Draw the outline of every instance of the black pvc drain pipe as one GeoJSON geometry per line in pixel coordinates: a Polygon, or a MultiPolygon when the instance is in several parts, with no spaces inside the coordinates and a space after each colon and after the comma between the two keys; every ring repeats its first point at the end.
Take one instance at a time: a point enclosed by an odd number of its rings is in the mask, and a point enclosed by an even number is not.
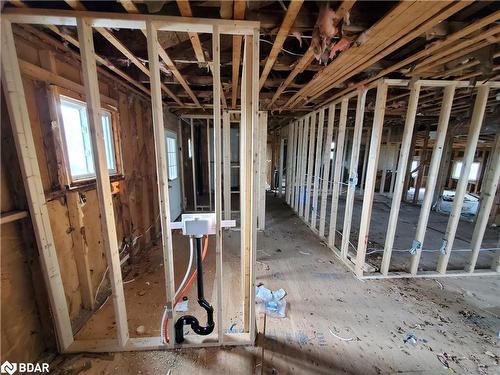
{"type": "Polygon", "coordinates": [[[203,275],[202,248],[202,238],[196,237],[197,279],[197,285],[198,301],[199,305],[205,309],[207,313],[207,326],[200,326],[198,319],[191,315],[186,315],[179,318],[175,324],[175,337],[176,343],[181,344],[184,340],[184,336],[183,325],[190,325],[194,332],[199,335],[208,335],[213,332],[215,325],[213,318],[213,313],[214,309],[204,297],[203,275]]]}

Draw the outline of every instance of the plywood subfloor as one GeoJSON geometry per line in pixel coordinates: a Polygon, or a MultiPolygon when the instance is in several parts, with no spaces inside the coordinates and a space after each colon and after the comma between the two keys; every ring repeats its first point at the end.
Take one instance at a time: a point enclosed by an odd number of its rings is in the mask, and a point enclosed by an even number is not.
{"type": "MultiPolygon", "coordinates": [[[[499,374],[498,357],[500,353],[497,336],[500,329],[500,300],[498,293],[500,282],[499,278],[489,278],[426,280],[389,280],[360,282],[335,259],[331,253],[289,208],[281,201],[268,195],[267,231],[259,233],[257,277],[259,282],[272,289],[283,288],[287,291],[287,317],[283,319],[268,318],[264,344],[265,348],[264,374],[449,374],[438,359],[438,354],[447,353],[450,367],[459,374],[479,374],[480,369],[489,374],[499,374]],[[403,342],[405,332],[413,332],[417,338],[416,346],[403,342]]],[[[83,355],[67,357],[60,367],[87,368],[80,374],[260,374],[261,340],[257,347],[184,350],[158,352],[122,353],[96,358],[83,355]]],[[[239,253],[238,247],[226,246],[226,251],[235,256],[239,253]]],[[[148,320],[148,306],[142,305],[142,311],[148,320]]],[[[257,326],[262,330],[262,320],[257,326]]]]}

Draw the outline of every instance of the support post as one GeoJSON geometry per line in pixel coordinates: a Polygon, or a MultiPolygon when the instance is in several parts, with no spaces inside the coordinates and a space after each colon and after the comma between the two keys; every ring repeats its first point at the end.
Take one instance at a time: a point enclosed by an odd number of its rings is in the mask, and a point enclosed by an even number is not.
{"type": "MultiPolygon", "coordinates": [[[[456,86],[456,84],[451,84],[445,87],[438,125],[436,138],[428,175],[423,203],[422,204],[413,247],[414,252],[411,258],[410,269],[410,273],[414,275],[418,273],[418,267],[425,236],[426,229],[432,203],[437,176],[447,132],[450,115],[456,86]]],[[[422,168],[419,173],[423,173],[422,168]]],[[[417,190],[414,194],[418,194],[417,190]]]]}
{"type": "Polygon", "coordinates": [[[384,120],[388,86],[387,83],[382,80],[377,83],[377,90],[375,108],[370,146],[368,161],[367,172],[363,201],[362,210],[358,240],[358,244],[356,257],[355,272],[358,277],[363,276],[363,271],[365,260],[369,229],[370,224],[377,170],[378,161],[384,120]]]}
{"type": "Polygon", "coordinates": [[[362,137],[364,115],[367,90],[361,88],[358,92],[356,109],[355,126],[353,132],[348,183],[345,207],[344,222],[342,235],[341,254],[342,258],[347,259],[348,249],[350,241],[350,236],[352,217],[356,187],[358,183],[358,169],[359,155],[362,137]]]}
{"type": "MultiPolygon", "coordinates": [[[[77,18],[78,40],[79,38],[82,66],[82,73],[84,84],[91,143],[96,174],[96,187],[99,204],[102,237],[107,260],[116,322],[118,345],[125,346],[129,338],[127,318],[117,238],[113,206],[103,133],[100,113],[101,109],[92,30],[88,19],[77,18]]],[[[164,143],[163,128],[160,137],[164,143]]],[[[166,152],[163,146],[162,153],[166,152]]],[[[158,71],[158,84],[159,82],[159,69],[158,71]]]]}
{"type": "Polygon", "coordinates": [[[412,143],[412,138],[420,92],[420,84],[414,83],[410,88],[410,95],[401,145],[398,168],[396,175],[396,183],[391,205],[391,209],[389,217],[383,255],[380,272],[384,275],[388,274],[396,230],[397,226],[401,200],[404,188],[404,183],[410,151],[412,143]]]}
{"type": "Polygon", "coordinates": [[[339,127],[337,137],[337,141],[335,155],[335,166],[333,174],[333,186],[330,217],[329,228],[329,235],[328,239],[329,247],[333,248],[335,247],[336,227],[338,209],[338,205],[340,186],[340,178],[342,165],[343,163],[342,156],[344,152],[347,120],[349,99],[347,96],[342,99],[341,105],[339,127]]]}
{"type": "Polygon", "coordinates": [[[73,334],[63,285],[48,212],[36,153],[23,84],[18,62],[11,22],[2,18],[1,27],[1,72],[2,84],[7,104],[13,136],[23,180],[34,233],[36,238],[42,271],[47,289],[49,301],[53,318],[59,348],[63,353],[73,342],[73,334]]]}
{"type": "Polygon", "coordinates": [[[440,254],[437,266],[437,271],[442,274],[446,273],[447,267],[453,246],[454,241],[461,214],[464,199],[469,181],[469,176],[472,164],[473,164],[480,133],[484,118],[485,111],[489,93],[491,87],[483,85],[478,87],[476,98],[469,128],[469,131],[462,161],[462,167],[459,179],[456,187],[452,210],[450,214],[443,241],[444,254],[440,254]]]}

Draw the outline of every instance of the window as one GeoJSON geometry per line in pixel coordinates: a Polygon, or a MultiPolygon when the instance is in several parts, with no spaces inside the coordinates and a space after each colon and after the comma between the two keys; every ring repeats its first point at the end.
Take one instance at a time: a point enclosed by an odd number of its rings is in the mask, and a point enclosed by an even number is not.
{"type": "Polygon", "coordinates": [[[333,142],[331,143],[330,152],[330,160],[333,160],[334,156],[335,144],[335,142],[333,142]]]}
{"type": "MultiPolygon", "coordinates": [[[[90,135],[86,104],[76,100],[61,96],[60,101],[66,147],[67,159],[69,163],[69,168],[72,179],[77,180],[86,179],[95,177],[95,170],[90,135]]],[[[115,155],[111,113],[107,111],[101,110],[101,119],[103,128],[104,142],[107,163],[110,174],[116,174],[117,172],[115,155]]]]}
{"type": "Polygon", "coordinates": [[[168,178],[170,181],[178,178],[177,154],[177,139],[173,137],[167,136],[167,152],[168,174],[168,178]]]}
{"type": "Polygon", "coordinates": [[[188,138],[188,158],[191,159],[192,159],[192,147],[191,138],[188,138]]]}
{"type": "MultiPolygon", "coordinates": [[[[468,180],[471,181],[477,181],[478,177],[479,177],[480,167],[480,162],[473,162],[471,166],[468,180]]],[[[463,161],[455,161],[452,172],[452,179],[458,180],[460,177],[463,165],[463,161]]]]}
{"type": "Polygon", "coordinates": [[[419,167],[419,160],[413,160],[411,164],[411,169],[410,169],[413,173],[412,172],[412,177],[415,178],[418,176],[418,172],[417,168],[419,167]],[[416,172],[413,172],[414,171],[416,172]]]}

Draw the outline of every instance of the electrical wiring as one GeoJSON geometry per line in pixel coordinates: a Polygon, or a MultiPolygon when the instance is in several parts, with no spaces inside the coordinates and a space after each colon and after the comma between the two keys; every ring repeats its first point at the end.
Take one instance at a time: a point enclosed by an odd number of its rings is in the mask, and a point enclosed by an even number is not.
{"type": "MultiPolygon", "coordinates": [[[[281,48],[281,52],[282,51],[294,56],[298,56],[301,57],[305,55],[301,54],[300,54],[292,52],[283,48],[281,48]]],[[[274,45],[274,43],[264,39],[260,38],[259,41],[267,43],[271,45],[274,45]]]]}

